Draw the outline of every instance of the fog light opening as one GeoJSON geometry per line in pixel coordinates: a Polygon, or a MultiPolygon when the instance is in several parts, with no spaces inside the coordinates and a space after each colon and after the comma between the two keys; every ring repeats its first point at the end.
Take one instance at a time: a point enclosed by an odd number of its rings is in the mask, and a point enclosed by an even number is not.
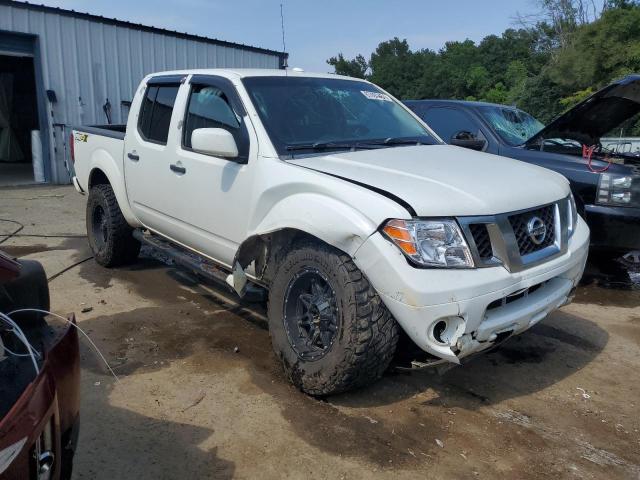
{"type": "Polygon", "coordinates": [[[442,344],[449,344],[443,337],[447,329],[447,322],[443,320],[439,320],[433,325],[432,332],[433,336],[436,341],[442,344]]]}
{"type": "Polygon", "coordinates": [[[427,334],[430,340],[440,345],[453,348],[455,346],[458,339],[465,331],[465,320],[461,317],[451,316],[449,317],[444,317],[436,320],[428,327],[427,334]]]}

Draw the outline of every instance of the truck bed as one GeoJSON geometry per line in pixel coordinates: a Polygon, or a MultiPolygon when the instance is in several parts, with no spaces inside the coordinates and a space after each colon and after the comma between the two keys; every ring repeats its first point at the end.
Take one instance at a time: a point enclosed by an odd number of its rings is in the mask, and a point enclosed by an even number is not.
{"type": "Polygon", "coordinates": [[[105,136],[120,139],[124,139],[126,130],[126,124],[122,124],[114,125],[109,124],[107,125],[99,125],[81,126],[73,127],[73,131],[105,136]]]}
{"type": "MultiPolygon", "coordinates": [[[[97,167],[104,172],[108,172],[111,178],[124,180],[123,162],[126,125],[92,125],[73,127],[72,131],[73,151],[73,166],[75,174],[74,185],[82,191],[88,191],[92,169],[97,167]]],[[[120,184],[112,185],[118,195],[119,189],[124,191],[124,181],[120,184]]]]}

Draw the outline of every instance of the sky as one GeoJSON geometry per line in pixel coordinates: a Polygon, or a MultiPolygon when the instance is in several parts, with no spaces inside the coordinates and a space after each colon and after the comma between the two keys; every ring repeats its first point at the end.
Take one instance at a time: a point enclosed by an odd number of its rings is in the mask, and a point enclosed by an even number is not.
{"type": "Polygon", "coordinates": [[[331,72],[333,68],[326,64],[327,59],[340,53],[350,58],[361,52],[367,59],[380,42],[396,37],[407,40],[412,49],[428,48],[438,50],[448,41],[469,39],[478,41],[488,34],[499,34],[507,28],[516,26],[516,13],[528,14],[537,12],[536,0],[493,0],[489,2],[474,0],[360,0],[226,0],[37,0],[33,2],[174,30],[281,51],[283,47],[279,4],[283,3],[286,51],[290,53],[288,66],[302,68],[307,71],[331,72]]]}

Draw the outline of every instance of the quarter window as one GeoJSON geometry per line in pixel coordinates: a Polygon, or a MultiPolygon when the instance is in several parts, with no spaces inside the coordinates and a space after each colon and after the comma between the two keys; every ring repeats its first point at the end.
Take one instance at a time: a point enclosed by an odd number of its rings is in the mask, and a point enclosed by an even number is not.
{"type": "Polygon", "coordinates": [[[157,143],[166,144],[173,109],[179,86],[177,85],[150,85],[147,89],[142,104],[138,123],[139,131],[145,140],[151,141],[157,143]]]}
{"type": "Polygon", "coordinates": [[[219,128],[229,131],[233,136],[236,142],[240,157],[246,158],[248,151],[248,144],[245,129],[240,116],[236,114],[227,95],[220,88],[209,85],[193,85],[186,114],[183,141],[183,146],[188,149],[192,148],[191,139],[193,131],[200,128],[219,128]]]}

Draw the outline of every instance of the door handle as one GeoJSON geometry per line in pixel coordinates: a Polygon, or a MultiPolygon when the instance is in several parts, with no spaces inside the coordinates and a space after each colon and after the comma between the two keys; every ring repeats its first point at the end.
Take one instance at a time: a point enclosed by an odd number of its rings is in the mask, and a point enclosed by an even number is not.
{"type": "Polygon", "coordinates": [[[174,172],[181,174],[185,174],[186,172],[186,168],[176,164],[171,164],[170,167],[170,169],[174,172]]]}
{"type": "Polygon", "coordinates": [[[127,156],[130,160],[135,161],[139,161],[139,156],[136,154],[131,152],[127,154],[127,156]]]}

